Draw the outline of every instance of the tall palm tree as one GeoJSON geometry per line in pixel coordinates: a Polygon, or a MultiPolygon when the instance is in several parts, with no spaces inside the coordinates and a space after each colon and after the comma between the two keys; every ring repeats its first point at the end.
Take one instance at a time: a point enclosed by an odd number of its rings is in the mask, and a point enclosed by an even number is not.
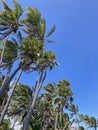
{"type": "MultiPolygon", "coordinates": [[[[6,40],[6,45],[4,55],[2,61],[3,59],[2,63],[3,61],[4,66],[1,67],[8,68],[10,65],[11,67],[11,63],[12,65],[15,60],[17,56],[18,50],[18,45],[17,41],[13,38],[10,40],[6,40]]],[[[0,48],[0,53],[1,55],[2,48],[0,48]]],[[[2,45],[4,42],[1,42],[2,45]]]]}
{"type": "Polygon", "coordinates": [[[17,31],[20,24],[19,21],[20,16],[21,16],[23,11],[19,3],[18,3],[14,0],[13,0],[14,8],[15,9],[11,9],[3,0],[2,3],[4,10],[0,12],[0,40],[6,39],[5,40],[4,45],[2,50],[0,64],[1,66],[2,62],[4,53],[6,44],[6,40],[8,39],[8,34],[9,36],[12,32],[16,33],[16,31],[17,31]]]}
{"type": "MultiPolygon", "coordinates": [[[[5,41],[1,43],[3,43],[3,47],[1,51],[0,49],[1,55],[1,57],[0,66],[3,66],[5,69],[5,66],[8,67],[8,72],[2,84],[2,86],[0,90],[0,96],[4,90],[5,90],[9,83],[12,79],[11,77],[11,80],[7,79],[9,74],[10,74],[11,69],[12,65],[13,62],[14,64],[14,57],[15,59],[17,54],[16,47],[16,43],[14,45],[11,40],[10,42],[8,39],[9,38],[5,39],[8,35],[9,35],[14,32],[15,34],[16,32],[17,31],[20,24],[19,19],[22,14],[23,11],[19,3],[18,4],[15,0],[13,1],[14,5],[14,9],[9,8],[9,7],[3,0],[2,3],[4,10],[0,12],[0,30],[1,40],[6,39],[5,40],[5,41]],[[4,64],[2,65],[2,61],[4,64]]],[[[13,76],[15,75],[15,73],[20,69],[16,69],[16,70],[13,76]]],[[[14,42],[17,42],[15,40],[14,38],[14,42]]]]}
{"type": "MultiPolygon", "coordinates": [[[[2,66],[1,66],[3,70],[7,69],[7,73],[4,80],[2,84],[4,84],[5,80],[6,80],[10,73],[15,60],[16,60],[18,53],[18,44],[16,40],[14,38],[13,41],[7,40],[6,41],[6,45],[4,55],[2,61],[2,66]]],[[[0,55],[2,52],[1,47],[0,49],[0,55]]],[[[3,45],[3,42],[2,43],[3,45]]]]}
{"type": "Polygon", "coordinates": [[[73,100],[72,96],[73,94],[71,88],[69,87],[70,83],[68,81],[64,80],[63,80],[61,81],[57,84],[57,93],[59,97],[57,98],[59,99],[57,103],[57,104],[58,111],[60,115],[60,119],[59,123],[60,121],[59,126],[61,130],[63,126],[62,120],[62,116],[65,108],[65,112],[67,108],[68,109],[73,100]]]}
{"type": "MultiPolygon", "coordinates": [[[[37,50],[36,49],[39,51],[35,51],[33,51],[32,57],[29,53],[29,57],[31,56],[33,60],[35,61],[33,62],[35,66],[37,66],[39,73],[39,78],[40,76],[39,80],[35,86],[36,89],[34,93],[34,97],[33,97],[32,101],[31,105],[32,104],[30,108],[27,116],[26,121],[24,124],[24,128],[22,129],[26,130],[28,128],[28,124],[30,119],[31,114],[34,108],[36,99],[37,99],[38,94],[40,90],[44,80],[46,76],[46,72],[47,68],[53,66],[53,61],[55,58],[55,57],[54,53],[50,52],[45,52],[44,49],[44,45],[43,41],[44,43],[45,29],[45,20],[41,19],[41,16],[37,9],[28,7],[27,10],[27,15],[26,19],[22,20],[22,23],[27,26],[26,27],[26,28],[22,30],[29,35],[28,36],[27,41],[28,39],[32,40],[32,43],[38,45],[38,47],[33,49],[37,50]],[[35,56],[34,56],[35,54],[37,55],[35,56]],[[41,48],[40,47],[41,44],[41,48]],[[38,49],[39,48],[40,48],[39,50],[38,49]],[[36,53],[34,52],[38,52],[36,53]]],[[[29,51],[31,49],[29,46],[26,46],[27,50],[31,53],[32,51],[29,51]]],[[[51,33],[52,35],[52,32],[51,33]]]]}

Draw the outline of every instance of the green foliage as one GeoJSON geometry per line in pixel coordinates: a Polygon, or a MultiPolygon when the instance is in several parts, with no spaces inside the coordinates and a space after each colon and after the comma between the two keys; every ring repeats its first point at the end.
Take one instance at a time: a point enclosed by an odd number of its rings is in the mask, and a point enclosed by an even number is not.
{"type": "Polygon", "coordinates": [[[5,50],[3,58],[3,63],[9,64],[8,63],[11,65],[14,61],[17,56],[18,49],[18,45],[17,42],[13,42],[8,40],[7,39],[6,44],[5,50]]]}
{"type": "Polygon", "coordinates": [[[27,35],[31,38],[34,38],[38,40],[39,38],[39,31],[41,19],[41,15],[37,9],[35,8],[33,8],[27,7],[27,16],[24,20],[20,21],[26,26],[23,30],[26,34],[29,34],[27,35]]]}
{"type": "Polygon", "coordinates": [[[4,120],[1,126],[0,125],[0,130],[11,130],[10,125],[10,121],[8,119],[4,119],[4,120]]]}
{"type": "Polygon", "coordinates": [[[23,12],[23,10],[20,4],[15,1],[17,0],[13,0],[13,2],[15,9],[13,10],[15,15],[16,19],[19,19],[23,12]]]}
{"type": "Polygon", "coordinates": [[[9,8],[9,7],[3,0],[2,3],[4,10],[0,12],[0,30],[2,33],[2,35],[5,35],[4,38],[12,32],[16,32],[18,28],[19,23],[18,19],[19,21],[20,16],[21,16],[23,11],[19,3],[18,3],[14,0],[13,1],[14,5],[14,9],[9,8]]]}
{"type": "Polygon", "coordinates": [[[23,116],[24,116],[27,109],[27,106],[30,101],[32,96],[32,92],[30,88],[29,87],[25,85],[19,84],[16,89],[12,99],[12,102],[9,108],[9,116],[14,116],[21,113],[22,115],[23,116]]]}

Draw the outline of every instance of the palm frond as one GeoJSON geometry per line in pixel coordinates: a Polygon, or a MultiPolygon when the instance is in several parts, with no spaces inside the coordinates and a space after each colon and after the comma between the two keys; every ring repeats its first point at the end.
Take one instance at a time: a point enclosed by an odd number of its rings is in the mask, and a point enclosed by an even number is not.
{"type": "Polygon", "coordinates": [[[4,9],[8,11],[10,11],[11,10],[8,5],[3,1],[5,0],[2,0],[2,4],[4,9]]]}
{"type": "Polygon", "coordinates": [[[56,28],[56,26],[54,24],[53,26],[49,32],[47,33],[46,38],[47,38],[51,35],[52,35],[56,28]]]}
{"type": "Polygon", "coordinates": [[[21,15],[22,15],[23,11],[22,7],[21,6],[18,2],[15,1],[17,0],[13,0],[14,8],[15,6],[14,12],[16,16],[16,17],[18,20],[21,15]]]}
{"type": "Polygon", "coordinates": [[[55,41],[47,39],[44,39],[49,43],[57,43],[55,41]]]}
{"type": "Polygon", "coordinates": [[[8,29],[10,28],[7,26],[0,26],[0,31],[4,31],[8,29]]]}

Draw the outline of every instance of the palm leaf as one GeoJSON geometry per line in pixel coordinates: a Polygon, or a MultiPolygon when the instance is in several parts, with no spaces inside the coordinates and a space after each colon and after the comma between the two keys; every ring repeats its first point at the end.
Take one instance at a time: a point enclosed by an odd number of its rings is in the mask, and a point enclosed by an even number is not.
{"type": "Polygon", "coordinates": [[[14,12],[15,14],[17,19],[20,19],[18,18],[22,15],[23,11],[23,10],[20,4],[15,1],[17,0],[13,0],[14,8],[15,6],[14,12]]]}
{"type": "Polygon", "coordinates": [[[5,30],[10,28],[6,26],[5,26],[0,26],[0,31],[4,31],[5,30]]]}
{"type": "Polygon", "coordinates": [[[54,101],[54,104],[57,104],[61,102],[61,99],[60,98],[56,98],[54,101]]]}
{"type": "Polygon", "coordinates": [[[47,38],[51,35],[52,35],[56,28],[56,26],[54,24],[53,26],[49,32],[47,33],[46,38],[47,38]]]}
{"type": "Polygon", "coordinates": [[[44,39],[49,43],[56,43],[56,42],[52,40],[44,39]]]}
{"type": "Polygon", "coordinates": [[[3,1],[5,0],[2,0],[2,4],[4,9],[8,11],[10,11],[11,10],[8,5],[3,1]]]}

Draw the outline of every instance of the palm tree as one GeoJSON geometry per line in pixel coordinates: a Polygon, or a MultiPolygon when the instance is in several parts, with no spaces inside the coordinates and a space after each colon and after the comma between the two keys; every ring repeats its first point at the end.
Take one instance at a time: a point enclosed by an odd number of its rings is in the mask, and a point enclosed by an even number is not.
{"type": "MultiPolygon", "coordinates": [[[[36,48],[33,48],[36,50],[37,49],[37,51],[29,51],[31,48],[28,45],[27,47],[26,45],[27,51],[24,52],[28,52],[28,51],[31,53],[33,52],[33,55],[31,55],[28,53],[30,58],[30,56],[31,56],[34,62],[32,63],[36,63],[33,65],[37,66],[37,70],[39,71],[39,80],[38,80],[36,85],[35,86],[36,89],[35,90],[33,99],[31,104],[32,104],[30,108],[27,116],[26,121],[24,124],[24,128],[22,129],[26,130],[28,128],[28,124],[30,120],[31,112],[32,114],[35,104],[35,102],[38,96],[38,94],[42,86],[43,82],[45,79],[46,75],[46,71],[48,67],[52,68],[54,62],[53,61],[55,58],[56,57],[54,53],[50,52],[45,52],[44,49],[44,45],[43,41],[45,32],[45,20],[41,19],[40,14],[37,9],[28,7],[27,10],[27,15],[26,19],[25,19],[21,22],[25,24],[27,28],[22,30],[26,33],[29,34],[27,40],[29,39],[33,41],[32,42],[31,44],[35,44],[39,46],[36,48]],[[34,56],[35,55],[37,56],[34,56]]],[[[24,48],[25,46],[21,46],[24,48]]],[[[51,33],[52,35],[52,32],[51,33]]]]}
{"type": "Polygon", "coordinates": [[[61,130],[63,126],[62,120],[62,116],[64,111],[65,108],[65,110],[68,109],[73,100],[72,96],[73,94],[71,88],[69,87],[70,83],[68,81],[64,80],[60,81],[59,82],[57,85],[57,93],[59,97],[58,96],[58,101],[56,102],[57,104],[57,108],[60,115],[59,126],[61,130]]]}
{"type": "Polygon", "coordinates": [[[5,49],[6,43],[7,38],[8,40],[8,34],[9,36],[12,32],[16,33],[16,31],[17,31],[20,24],[19,21],[20,16],[21,16],[23,11],[19,3],[18,3],[14,0],[13,0],[14,8],[14,9],[9,8],[9,7],[3,0],[2,3],[4,10],[0,12],[0,37],[1,35],[0,40],[6,39],[5,40],[1,55],[0,65],[1,67],[2,62],[5,49]]]}
{"type": "MultiPolygon", "coordinates": [[[[4,37],[1,37],[1,41],[2,40],[12,33],[12,32],[16,33],[16,31],[17,31],[20,24],[19,21],[19,19],[22,14],[22,12],[23,12],[21,7],[19,3],[18,4],[15,0],[13,1],[14,5],[14,9],[10,9],[7,4],[3,1],[2,2],[4,9],[4,11],[1,11],[0,14],[0,32],[1,30],[0,34],[4,37]]],[[[0,65],[1,66],[5,68],[8,67],[8,72],[2,84],[2,86],[0,90],[0,96],[4,90],[5,90],[12,79],[11,77],[13,77],[16,73],[19,69],[19,67],[16,69],[14,75],[12,74],[13,76],[9,77],[11,78],[9,81],[8,76],[9,75],[12,67],[12,63],[13,64],[17,54],[17,48],[16,50],[17,46],[16,48],[17,45],[15,39],[13,39],[14,41],[14,45],[12,41],[7,40],[8,38],[3,42],[2,43],[3,47],[1,51],[0,49],[1,54],[1,58],[0,65]],[[2,62],[4,63],[2,66],[2,62]]]]}
{"type": "MultiPolygon", "coordinates": [[[[3,70],[7,69],[7,73],[4,80],[2,84],[3,85],[5,81],[8,77],[10,73],[15,60],[16,60],[18,53],[18,44],[16,40],[14,38],[13,41],[6,40],[6,45],[4,55],[2,61],[2,68],[3,70]]],[[[0,55],[2,52],[1,51],[3,50],[0,50],[0,55]]],[[[3,42],[2,43],[3,45],[3,42]]]]}

